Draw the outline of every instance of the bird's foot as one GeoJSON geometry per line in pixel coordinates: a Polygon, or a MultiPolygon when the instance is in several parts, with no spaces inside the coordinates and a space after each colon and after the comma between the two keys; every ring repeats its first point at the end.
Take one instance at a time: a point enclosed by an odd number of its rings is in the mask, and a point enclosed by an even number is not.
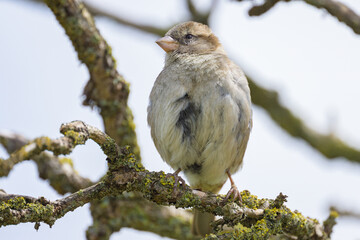
{"type": "Polygon", "coordinates": [[[233,184],[227,194],[224,200],[224,202],[226,202],[230,199],[232,199],[232,201],[237,202],[240,204],[242,203],[242,198],[240,193],[238,189],[235,184],[233,184]]]}
{"type": "Polygon", "coordinates": [[[184,179],[183,179],[179,176],[177,174],[175,175],[174,176],[175,181],[174,185],[174,189],[178,190],[177,189],[180,182],[180,186],[181,184],[182,188],[185,188],[186,184],[184,179]]]}
{"type": "Polygon", "coordinates": [[[233,196],[232,200],[234,201],[232,202],[239,202],[237,203],[242,204],[242,199],[240,193],[233,180],[229,171],[228,169],[226,172],[226,174],[227,174],[231,184],[231,187],[226,196],[224,200],[224,204],[225,203],[233,196]]]}
{"type": "Polygon", "coordinates": [[[183,179],[178,175],[181,170],[180,167],[179,169],[172,174],[171,174],[174,178],[174,191],[178,191],[179,189],[179,182],[181,187],[182,185],[182,188],[185,188],[186,184],[184,179],[183,179]]]}

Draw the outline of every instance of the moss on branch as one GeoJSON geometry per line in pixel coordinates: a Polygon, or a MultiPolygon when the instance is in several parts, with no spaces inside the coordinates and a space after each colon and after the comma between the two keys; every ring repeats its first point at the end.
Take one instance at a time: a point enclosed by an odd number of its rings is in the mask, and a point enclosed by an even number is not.
{"type": "MultiPolygon", "coordinates": [[[[230,201],[225,202],[225,196],[196,191],[179,181],[176,188],[174,174],[166,174],[162,172],[151,172],[146,170],[134,157],[128,148],[119,148],[113,140],[101,131],[80,121],[75,121],[61,126],[61,130],[67,139],[72,139],[73,145],[68,145],[72,148],[78,144],[83,143],[90,138],[103,148],[107,158],[109,169],[102,181],[85,189],[80,190],[62,199],[52,202],[46,200],[42,197],[38,199],[2,193],[0,199],[1,206],[0,211],[0,226],[17,224],[23,222],[43,222],[50,225],[70,211],[74,211],[78,207],[82,206],[88,202],[106,197],[121,197],[122,193],[139,192],[146,199],[159,205],[168,206],[172,205],[178,208],[193,208],[224,217],[214,224],[214,235],[208,235],[208,239],[266,239],[271,236],[284,233],[296,236],[300,239],[328,239],[329,230],[325,231],[317,220],[304,217],[298,212],[292,211],[283,205],[287,197],[281,194],[275,200],[267,199],[261,199],[247,191],[241,193],[243,201],[242,207],[230,201]],[[31,201],[26,203],[25,198],[31,201]]],[[[137,223],[138,229],[143,228],[142,223],[137,223]]],[[[48,144],[58,141],[49,139],[48,144]]],[[[331,229],[333,225],[327,224],[326,226],[331,229]]],[[[187,222],[183,222],[183,226],[188,226],[187,222]]],[[[49,149],[55,152],[56,149],[49,149]]],[[[89,228],[88,235],[91,232],[89,228]]]]}
{"type": "Polygon", "coordinates": [[[32,141],[31,141],[10,155],[10,157],[6,160],[0,158],[0,177],[7,176],[12,168],[17,164],[25,160],[29,160],[37,156],[42,152],[46,150],[52,151],[55,155],[64,154],[69,154],[72,150],[75,145],[81,143],[78,139],[73,137],[71,138],[64,137],[59,139],[53,140],[47,137],[39,137],[32,141]],[[78,141],[78,143],[75,142],[78,141]]]}
{"type": "MultiPolygon", "coordinates": [[[[39,173],[39,177],[45,180],[48,180],[49,184],[60,194],[71,193],[83,188],[89,187],[93,184],[90,179],[80,176],[78,172],[74,168],[73,164],[72,159],[66,157],[62,158],[59,157],[47,152],[43,152],[39,154],[32,156],[31,159],[36,163],[39,173]]],[[[9,154],[11,154],[22,147],[29,142],[26,138],[18,134],[0,132],[0,142],[9,154]]],[[[0,164],[4,167],[0,167],[3,176],[11,170],[11,166],[13,167],[16,163],[5,162],[5,160],[0,160],[0,164]]]]}

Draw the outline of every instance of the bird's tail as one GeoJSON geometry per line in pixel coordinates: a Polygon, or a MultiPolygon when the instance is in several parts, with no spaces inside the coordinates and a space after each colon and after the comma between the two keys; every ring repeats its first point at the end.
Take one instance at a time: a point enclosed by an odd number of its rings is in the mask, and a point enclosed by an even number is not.
{"type": "Polygon", "coordinates": [[[205,236],[205,235],[210,233],[212,229],[210,223],[215,220],[215,216],[212,214],[205,212],[201,212],[198,210],[194,209],[194,214],[192,226],[192,233],[195,235],[205,236]]]}

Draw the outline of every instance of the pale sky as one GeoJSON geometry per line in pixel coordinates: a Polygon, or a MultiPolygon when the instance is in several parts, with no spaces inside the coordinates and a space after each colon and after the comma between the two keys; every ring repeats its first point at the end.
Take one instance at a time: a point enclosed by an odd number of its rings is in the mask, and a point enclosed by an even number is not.
{"type": "MultiPolygon", "coordinates": [[[[280,92],[282,102],[314,128],[325,133],[331,131],[349,143],[360,148],[359,78],[360,74],[360,36],[325,12],[300,2],[281,3],[261,18],[249,18],[246,13],[250,4],[222,0],[211,18],[211,26],[231,58],[236,62],[259,83],[280,92]]],[[[0,0],[0,129],[12,130],[31,138],[45,135],[54,138],[60,137],[59,128],[62,123],[74,120],[81,120],[102,129],[101,119],[95,111],[81,105],[83,88],[88,79],[87,69],[81,65],[69,40],[51,12],[45,7],[19,0],[0,0]]],[[[275,198],[280,191],[289,196],[287,206],[304,214],[322,221],[327,218],[329,205],[334,204],[360,212],[360,166],[339,159],[330,162],[302,141],[293,138],[276,126],[262,109],[254,106],[254,126],[242,169],[234,177],[239,189],[246,189],[260,197],[275,198]]],[[[154,43],[157,37],[124,27],[104,19],[97,18],[96,23],[101,33],[113,49],[114,56],[118,63],[118,70],[131,84],[130,106],[133,110],[144,164],[150,170],[172,172],[173,170],[162,161],[152,142],[146,120],[146,109],[151,88],[164,63],[164,52],[154,43]]],[[[187,19],[183,1],[148,0],[124,1],[94,1],[90,1],[104,9],[136,21],[162,26],[166,26],[187,19]]],[[[42,224],[38,232],[33,229],[34,224],[24,224],[0,228],[0,239],[20,239],[25,236],[29,239],[85,239],[85,231],[92,221],[87,205],[58,220],[52,228],[42,224]]],[[[47,183],[39,178],[35,165],[31,162],[25,162],[17,165],[7,178],[0,178],[0,188],[10,193],[44,197],[53,200],[62,197],[49,187],[47,183]]],[[[84,146],[78,146],[71,156],[80,175],[96,180],[106,172],[106,163],[104,155],[96,144],[89,142],[84,146]]],[[[360,239],[359,221],[340,219],[334,229],[333,240],[360,239]]],[[[113,235],[111,239],[161,239],[158,235],[126,229],[113,235]]],[[[356,0],[343,0],[360,14],[360,2],[356,0]]],[[[225,193],[231,187],[227,182],[220,193],[225,193]]],[[[0,157],[7,157],[6,153],[0,148],[0,157]]],[[[207,1],[203,0],[199,4],[206,5],[207,1]]]]}

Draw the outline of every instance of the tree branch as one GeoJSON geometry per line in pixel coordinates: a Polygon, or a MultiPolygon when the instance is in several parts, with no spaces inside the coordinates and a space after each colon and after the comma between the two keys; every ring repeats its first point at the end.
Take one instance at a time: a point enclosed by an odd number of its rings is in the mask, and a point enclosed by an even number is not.
{"type": "Polygon", "coordinates": [[[344,157],[350,161],[356,163],[360,163],[360,152],[359,150],[349,146],[337,137],[331,134],[325,135],[317,132],[306,125],[301,119],[280,103],[278,93],[274,91],[268,90],[256,84],[251,77],[247,76],[250,86],[253,103],[265,109],[273,120],[282,128],[294,137],[303,139],[315,149],[317,150],[330,160],[339,157],[344,157]]]}
{"type": "MultiPolygon", "coordinates": [[[[351,9],[346,5],[338,1],[330,0],[302,0],[308,4],[320,9],[324,9],[330,14],[335,17],[341,22],[345,24],[352,29],[355,34],[360,34],[360,16],[351,9]]],[[[267,12],[279,2],[281,1],[285,2],[289,2],[292,0],[265,0],[262,4],[253,6],[249,11],[249,16],[259,16],[267,12]]],[[[240,1],[242,0],[237,0],[240,1]]]]}
{"type": "Polygon", "coordinates": [[[168,237],[174,239],[198,239],[198,237],[193,236],[191,233],[191,224],[192,214],[189,213],[182,209],[175,209],[158,205],[143,198],[141,193],[135,192],[129,192],[118,196],[106,197],[100,201],[93,201],[91,205],[91,212],[93,219],[93,224],[87,229],[87,240],[104,239],[109,239],[112,233],[116,232],[125,227],[129,227],[135,229],[143,231],[149,231],[164,237],[168,237]],[[114,221],[114,214],[116,217],[116,221],[114,221]]]}
{"type": "Polygon", "coordinates": [[[264,0],[263,4],[256,5],[252,6],[252,7],[248,12],[249,16],[259,16],[265,13],[271,9],[273,7],[279,2],[283,0],[264,0]]]}
{"type": "Polygon", "coordinates": [[[83,62],[87,67],[90,75],[90,79],[84,90],[85,99],[83,104],[91,106],[96,106],[99,110],[104,122],[106,132],[110,134],[116,141],[120,145],[130,145],[140,161],[140,150],[137,144],[135,129],[132,112],[127,105],[127,101],[129,93],[129,85],[121,75],[116,71],[116,62],[111,53],[111,49],[99,32],[95,25],[93,18],[82,2],[78,0],[73,0],[57,1],[45,0],[45,2],[52,11],[72,42],[78,55],[79,60],[83,62]]]}
{"type": "Polygon", "coordinates": [[[133,22],[130,21],[126,19],[110,13],[102,10],[88,3],[84,3],[86,7],[93,16],[95,16],[107,18],[112,20],[119,24],[126,26],[145,32],[156,35],[164,36],[170,26],[167,28],[160,28],[145,24],[141,24],[133,22]]]}
{"type": "Polygon", "coordinates": [[[4,147],[8,154],[10,154],[17,150],[30,141],[23,136],[22,135],[6,131],[0,131],[0,144],[4,147]]]}
{"type": "MultiPolygon", "coordinates": [[[[206,193],[190,189],[190,187],[179,182],[175,183],[174,175],[161,172],[149,172],[142,166],[126,148],[119,148],[113,139],[97,129],[79,121],[75,121],[61,126],[61,132],[66,136],[56,140],[50,140],[44,145],[49,147],[41,147],[42,152],[46,149],[57,152],[59,148],[53,147],[56,142],[67,142],[61,146],[62,152],[70,152],[76,145],[85,143],[88,139],[94,140],[101,148],[107,156],[109,170],[101,182],[53,202],[48,201],[43,198],[36,199],[15,195],[9,196],[2,192],[0,207],[0,226],[17,224],[21,222],[43,222],[52,225],[59,218],[81,206],[95,199],[100,199],[106,196],[116,196],[125,192],[140,192],[144,198],[157,204],[166,206],[171,205],[181,208],[194,208],[224,217],[215,223],[215,232],[219,239],[231,237],[244,239],[251,234],[259,234],[265,238],[278,234],[287,233],[303,239],[315,236],[319,239],[327,239],[327,234],[317,222],[287,208],[283,204],[287,196],[280,194],[276,200],[260,199],[246,191],[241,192],[244,205],[240,206],[232,202],[225,202],[225,196],[206,193]]],[[[19,150],[20,151],[30,145],[26,145],[19,150]]]]}
{"type": "MultiPolygon", "coordinates": [[[[50,185],[60,194],[71,193],[90,186],[93,184],[90,179],[80,176],[74,168],[71,158],[60,158],[51,154],[46,152],[43,152],[38,155],[33,156],[31,159],[36,163],[38,170],[40,178],[48,180],[50,185]]],[[[10,133],[0,132],[0,145],[1,143],[9,154],[10,154],[19,149],[23,146],[29,141],[24,137],[18,134],[10,133]]]]}
{"type": "Polygon", "coordinates": [[[336,211],[332,210],[330,210],[330,213],[328,217],[323,223],[324,230],[326,234],[330,237],[333,231],[333,228],[336,224],[336,220],[339,216],[339,215],[336,211]]]}
{"type": "Polygon", "coordinates": [[[344,23],[353,30],[355,34],[360,34],[360,16],[351,9],[346,5],[338,1],[330,0],[303,0],[307,3],[313,6],[321,9],[321,8],[325,9],[328,13],[337,18],[339,21],[344,23]]]}
{"type": "MultiPolygon", "coordinates": [[[[99,183],[70,195],[62,199],[52,202],[46,200],[42,197],[37,199],[32,199],[32,201],[27,201],[28,197],[18,195],[14,195],[12,199],[5,201],[0,199],[0,226],[13,225],[26,222],[34,222],[36,223],[43,222],[47,224],[51,227],[55,222],[58,219],[64,216],[67,212],[72,211],[94,199],[101,198],[109,194],[107,188],[105,188],[103,182],[99,182],[99,183]]],[[[10,198],[7,195],[2,193],[2,198],[10,198]]]]}
{"type": "Polygon", "coordinates": [[[335,211],[338,215],[338,217],[349,217],[354,218],[360,220],[360,213],[353,209],[347,209],[347,210],[343,208],[336,206],[331,206],[330,209],[330,211],[335,211]]]}
{"type": "Polygon", "coordinates": [[[107,147],[108,145],[115,146],[114,143],[110,144],[109,141],[114,141],[95,127],[84,125],[86,124],[80,121],[76,121],[68,124],[63,124],[60,129],[60,132],[66,136],[53,140],[47,137],[39,137],[34,140],[29,142],[18,150],[11,154],[9,158],[5,160],[0,158],[0,176],[7,176],[10,171],[14,165],[23,161],[32,159],[33,158],[46,150],[53,152],[56,155],[64,154],[68,154],[72,152],[73,148],[77,145],[81,145],[85,143],[88,139],[92,139],[102,147],[107,149],[105,150],[108,154],[112,153],[109,151],[118,151],[107,147]]]}
{"type": "MultiPolygon", "coordinates": [[[[191,234],[190,227],[190,217],[179,216],[179,212],[150,202],[141,197],[138,193],[128,193],[130,194],[121,195],[114,197],[110,197],[104,202],[111,203],[105,209],[103,201],[96,201],[92,203],[91,208],[94,224],[87,232],[88,239],[99,239],[99,234],[103,238],[105,234],[109,238],[112,233],[119,230],[123,227],[131,227],[135,229],[149,231],[153,232],[162,236],[178,239],[198,239],[191,234]],[[118,221],[109,221],[116,211],[118,221]]],[[[90,186],[93,184],[89,179],[80,177],[76,171],[67,164],[63,164],[61,159],[47,152],[43,152],[38,155],[32,157],[38,167],[40,177],[49,180],[51,186],[61,194],[77,191],[90,186]]],[[[29,141],[21,135],[12,133],[0,132],[0,142],[10,154],[24,146],[29,141]]],[[[26,203],[37,203],[38,199],[29,196],[25,196],[10,194],[6,194],[0,190],[0,202],[21,197],[23,197],[26,203]]],[[[87,132],[101,143],[106,142],[106,135],[98,134],[93,134],[93,130],[87,132]]],[[[61,131],[67,131],[67,135],[76,136],[77,134],[64,124],[61,131]]],[[[18,220],[13,219],[8,221],[15,223],[27,218],[18,216],[18,220]]],[[[34,209],[34,205],[30,205],[28,209],[34,209]]],[[[34,221],[40,217],[33,215],[34,221]]],[[[69,161],[69,158],[63,158],[69,161]]],[[[37,206],[41,209],[44,207],[37,206]]]]}
{"type": "Polygon", "coordinates": [[[7,176],[12,168],[18,163],[23,162],[21,161],[29,160],[33,158],[38,155],[45,150],[53,151],[56,155],[61,154],[69,154],[74,146],[71,138],[65,137],[56,140],[52,140],[46,137],[40,137],[32,141],[31,141],[17,151],[11,154],[7,160],[0,158],[0,177],[7,176]]]}
{"type": "Polygon", "coordinates": [[[198,10],[193,2],[193,0],[186,0],[186,5],[191,17],[191,20],[194,21],[209,25],[209,23],[208,21],[213,11],[216,7],[218,0],[212,0],[211,6],[210,6],[209,10],[204,13],[203,13],[198,10]]]}

